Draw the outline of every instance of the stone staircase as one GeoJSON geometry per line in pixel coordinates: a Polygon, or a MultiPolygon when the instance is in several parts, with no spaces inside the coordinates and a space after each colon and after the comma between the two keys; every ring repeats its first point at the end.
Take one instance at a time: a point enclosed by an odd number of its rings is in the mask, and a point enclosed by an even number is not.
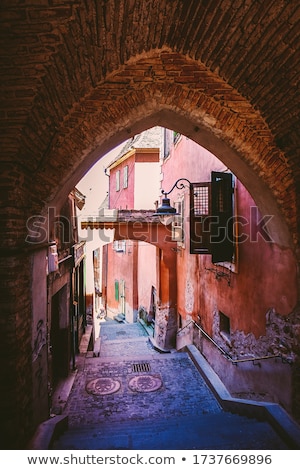
{"type": "Polygon", "coordinates": [[[172,417],[162,420],[158,418],[154,419],[146,419],[141,422],[130,421],[97,425],[93,424],[71,429],[61,436],[53,445],[53,449],[80,450],[158,450],[231,449],[237,450],[242,449],[288,449],[288,447],[267,423],[221,411],[220,412],[196,417],[192,416],[172,417]]]}
{"type": "MultiPolygon", "coordinates": [[[[52,449],[105,450],[143,450],[244,449],[290,449],[299,448],[300,435],[296,436],[296,442],[290,442],[277,426],[272,426],[263,413],[255,413],[256,407],[260,408],[261,404],[248,404],[241,400],[234,401],[234,408],[230,407],[231,397],[195,347],[191,346],[184,351],[170,351],[170,354],[161,354],[153,345],[141,326],[109,323],[101,329],[100,355],[86,356],[78,372],[66,406],[63,413],[68,416],[69,428],[52,443],[52,449]],[[152,378],[161,382],[161,386],[155,387],[151,390],[132,388],[132,381],[137,384],[139,380],[150,383],[152,378]],[[103,385],[119,385],[108,393],[98,393],[103,385]]],[[[291,434],[300,431],[287,420],[287,427],[291,434]]],[[[270,414],[275,412],[270,404],[270,414]]]]}

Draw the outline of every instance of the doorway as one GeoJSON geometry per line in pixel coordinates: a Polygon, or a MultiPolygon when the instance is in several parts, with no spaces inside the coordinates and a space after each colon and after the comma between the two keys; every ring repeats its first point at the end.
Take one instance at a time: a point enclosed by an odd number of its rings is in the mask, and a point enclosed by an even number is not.
{"type": "Polygon", "coordinates": [[[59,380],[68,376],[70,356],[70,337],[68,327],[68,318],[67,285],[65,286],[52,296],[51,307],[51,318],[50,341],[50,348],[51,354],[50,358],[52,384],[54,388],[59,381],[59,380]]]}

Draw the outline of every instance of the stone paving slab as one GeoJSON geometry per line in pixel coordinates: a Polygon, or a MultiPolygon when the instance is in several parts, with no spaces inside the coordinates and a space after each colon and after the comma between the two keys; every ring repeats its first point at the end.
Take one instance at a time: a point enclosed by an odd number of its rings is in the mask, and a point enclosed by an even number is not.
{"type": "Polygon", "coordinates": [[[133,377],[149,375],[144,373],[140,374],[132,372],[132,365],[140,360],[137,356],[135,360],[113,361],[104,362],[96,358],[86,363],[84,370],[79,370],[64,413],[69,414],[69,426],[93,423],[100,423],[106,421],[125,421],[129,419],[141,420],[145,418],[191,415],[192,414],[201,415],[207,413],[219,412],[221,408],[188,356],[172,357],[168,359],[149,359],[150,369],[150,374],[161,379],[162,385],[158,390],[142,393],[132,390],[128,384],[133,377]],[[109,377],[121,383],[119,389],[114,393],[106,395],[94,395],[87,392],[87,386],[92,380],[109,377]]]}
{"type": "Polygon", "coordinates": [[[193,362],[186,353],[162,354],[154,350],[140,325],[114,325],[102,328],[101,344],[100,357],[86,358],[78,372],[64,412],[69,415],[69,427],[88,424],[106,422],[122,422],[133,419],[138,421],[148,418],[191,415],[202,415],[206,413],[215,413],[220,411],[220,406],[197,370],[193,362]],[[137,391],[132,387],[132,383],[138,384],[142,380],[146,385],[154,381],[161,381],[161,385],[158,389],[151,391],[137,391]],[[113,392],[105,395],[91,393],[91,389],[100,390],[103,385],[111,386],[113,392]],[[146,364],[147,370],[138,373],[137,365],[146,364]],[[118,335],[122,330],[126,333],[118,335]],[[136,379],[142,375],[143,379],[136,379]]]}
{"type": "Polygon", "coordinates": [[[109,341],[107,340],[103,342],[101,338],[100,349],[100,358],[116,356],[117,357],[136,356],[145,354],[155,356],[161,354],[155,350],[151,344],[148,337],[139,337],[135,339],[135,338],[120,340],[121,339],[109,341]]]}
{"type": "Polygon", "coordinates": [[[249,449],[262,448],[285,449],[285,445],[267,423],[263,423],[223,411],[188,353],[173,351],[168,354],[161,354],[154,349],[140,325],[116,324],[111,323],[102,329],[100,358],[81,355],[74,383],[63,414],[68,415],[69,429],[53,447],[57,449],[213,449],[249,449]]]}
{"type": "Polygon", "coordinates": [[[160,354],[153,346],[149,340],[148,334],[140,323],[126,324],[116,324],[110,322],[101,324],[100,335],[100,358],[116,356],[119,357],[134,356],[148,354],[155,356],[160,354]]]}
{"type": "Polygon", "coordinates": [[[147,333],[140,323],[134,323],[130,324],[122,323],[124,324],[108,322],[106,323],[101,323],[99,336],[100,336],[102,341],[108,340],[111,341],[122,338],[123,339],[135,338],[142,337],[148,337],[147,333]]]}

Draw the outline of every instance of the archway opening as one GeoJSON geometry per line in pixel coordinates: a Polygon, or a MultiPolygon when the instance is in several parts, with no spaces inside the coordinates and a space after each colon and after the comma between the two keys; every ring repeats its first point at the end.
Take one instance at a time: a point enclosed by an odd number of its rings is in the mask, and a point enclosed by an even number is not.
{"type": "MultiPolygon", "coordinates": [[[[245,331],[246,335],[252,334],[251,338],[252,344],[248,344],[242,339],[244,349],[256,347],[258,343],[255,343],[255,334],[263,332],[266,312],[271,316],[276,312],[267,311],[262,309],[257,317],[255,317],[250,298],[246,291],[254,293],[255,289],[251,279],[255,277],[254,267],[250,259],[246,257],[246,250],[243,250],[243,259],[241,263],[241,276],[249,280],[247,285],[238,284],[236,277],[240,274],[239,269],[233,266],[224,266],[212,265],[207,258],[203,261],[198,257],[193,259],[193,261],[187,261],[187,257],[182,250],[183,246],[176,245],[175,249],[177,260],[177,267],[173,266],[177,271],[177,278],[182,277],[180,284],[176,301],[180,316],[178,322],[181,330],[188,326],[190,320],[196,321],[197,317],[201,317],[201,325],[214,337],[219,335],[230,348],[237,339],[235,336],[237,330],[245,331]],[[208,305],[207,297],[212,298],[217,305],[217,308],[208,305]],[[224,323],[220,319],[227,318],[226,331],[224,329],[224,323]],[[210,288],[211,292],[208,296],[202,294],[210,288]],[[233,305],[238,311],[238,315],[234,314],[232,309],[233,305]],[[248,272],[245,277],[245,265],[247,265],[248,272]],[[224,297],[227,297],[228,303],[224,302],[224,297]],[[248,298],[248,306],[244,304],[248,298]],[[196,299],[202,299],[197,304],[196,299]],[[197,273],[198,277],[193,276],[197,273]],[[209,314],[206,313],[208,308],[209,314]]],[[[121,305],[120,298],[124,293],[126,285],[123,279],[116,282],[116,275],[114,279],[113,287],[114,291],[113,295],[119,306],[121,305]]],[[[122,242],[122,236],[118,235],[115,250],[119,254],[127,251],[122,242]]],[[[256,277],[264,275],[263,279],[267,279],[265,274],[257,268],[256,277]]],[[[223,164],[217,169],[228,172],[228,168],[223,164]]],[[[192,140],[183,135],[182,139],[185,143],[192,140]]],[[[120,192],[120,180],[120,174],[116,190],[120,192]]],[[[233,391],[237,394],[245,394],[245,390],[233,391]]],[[[195,166],[192,175],[198,181],[198,175],[196,176],[195,166]]],[[[238,186],[238,192],[245,195],[241,186],[238,186]]],[[[261,293],[256,288],[256,296],[260,297],[261,293]]],[[[280,375],[277,370],[277,378],[284,373],[280,369],[280,375]]],[[[257,250],[254,255],[255,259],[259,259],[257,250]]],[[[274,393],[275,388],[273,383],[270,389],[274,393]]],[[[187,160],[185,160],[185,169],[188,167],[187,160]]],[[[254,388],[258,384],[253,383],[250,385],[254,388]]],[[[197,346],[201,349],[201,344],[198,344],[196,339],[197,346]]],[[[170,312],[163,311],[164,316],[170,312]]],[[[267,290],[270,288],[265,285],[264,289],[267,290]]],[[[271,396],[271,392],[267,395],[265,392],[265,396],[271,396]]],[[[273,359],[274,355],[267,358],[273,359]]],[[[286,401],[286,396],[281,399],[286,401]]],[[[258,242],[258,240],[252,240],[252,242],[258,242]]],[[[115,168],[119,167],[116,162],[115,168]]],[[[218,166],[222,163],[219,160],[218,166]]],[[[280,253],[279,258],[283,259],[280,253]]],[[[185,151],[189,148],[185,146],[185,151]]],[[[210,170],[206,168],[206,173],[210,170]]],[[[251,391],[253,397],[254,390],[251,391]]],[[[122,313],[124,308],[121,306],[122,313]]],[[[204,158],[203,154],[200,158],[204,158]]],[[[165,166],[169,163],[165,162],[165,166]]],[[[275,243],[273,239],[271,243],[275,243]]],[[[256,283],[256,287],[260,283],[256,283]]],[[[245,354],[249,355],[249,351],[245,354]]]]}

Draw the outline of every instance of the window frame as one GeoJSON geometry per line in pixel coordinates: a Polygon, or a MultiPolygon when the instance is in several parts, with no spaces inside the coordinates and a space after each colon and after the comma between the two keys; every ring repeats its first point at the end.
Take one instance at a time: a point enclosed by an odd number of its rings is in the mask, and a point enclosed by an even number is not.
{"type": "Polygon", "coordinates": [[[184,212],[185,204],[185,200],[183,195],[179,200],[175,203],[176,211],[179,215],[174,216],[174,220],[172,223],[172,241],[176,241],[178,247],[185,248],[185,233],[184,228],[185,210],[184,212]]]}
{"type": "Polygon", "coordinates": [[[122,240],[115,240],[113,243],[113,250],[118,253],[125,253],[126,251],[126,240],[124,239],[120,239],[122,240]]]}
{"type": "Polygon", "coordinates": [[[222,312],[223,311],[219,311],[219,332],[220,336],[224,339],[227,344],[231,344],[231,326],[230,317],[222,312]]]}
{"type": "Polygon", "coordinates": [[[235,203],[234,205],[235,193],[233,188],[234,178],[234,174],[227,172],[221,172],[211,171],[211,182],[190,183],[190,254],[211,254],[213,264],[221,264],[230,269],[235,260],[237,252],[237,238],[234,232],[234,226],[233,222],[235,203]]]}
{"type": "Polygon", "coordinates": [[[123,178],[123,187],[124,189],[128,188],[128,176],[129,172],[128,169],[128,165],[126,165],[125,167],[124,165],[123,178]]]}
{"type": "Polygon", "coordinates": [[[120,191],[120,170],[117,170],[116,173],[116,192],[120,191]]]}
{"type": "Polygon", "coordinates": [[[192,183],[190,189],[190,254],[210,254],[210,242],[209,242],[211,218],[210,210],[211,204],[211,182],[201,182],[199,183],[192,183]],[[199,212],[202,203],[198,196],[198,191],[201,189],[206,189],[207,197],[208,213],[205,209],[203,212],[199,212]]]}

